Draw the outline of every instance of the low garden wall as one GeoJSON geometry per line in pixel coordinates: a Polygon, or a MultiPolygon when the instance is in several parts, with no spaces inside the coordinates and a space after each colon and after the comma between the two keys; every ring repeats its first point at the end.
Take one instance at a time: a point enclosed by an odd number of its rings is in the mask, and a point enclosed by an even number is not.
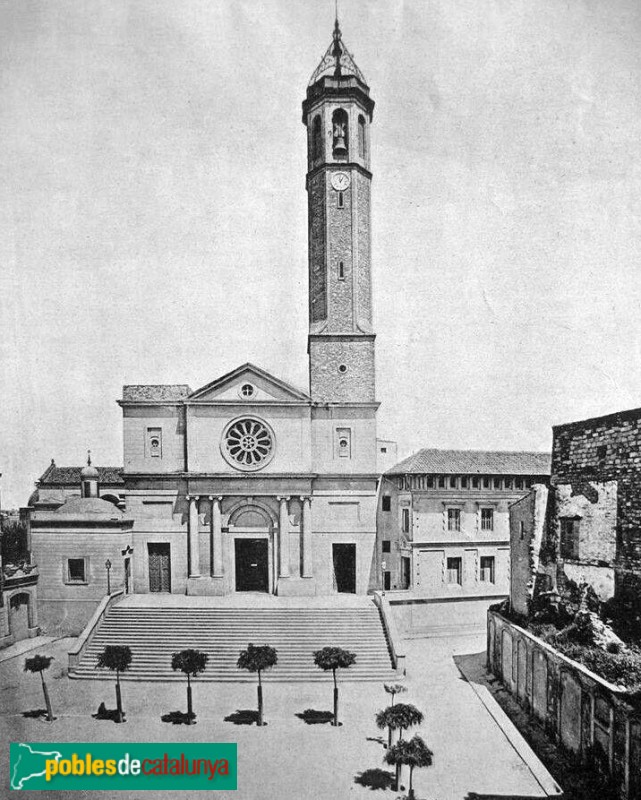
{"type": "Polygon", "coordinates": [[[641,705],[629,691],[609,683],[580,664],[569,659],[531,633],[511,622],[497,612],[489,610],[488,615],[487,638],[488,669],[497,677],[533,718],[542,724],[550,738],[583,762],[595,765],[612,781],[619,797],[631,800],[641,800],[641,705]]]}

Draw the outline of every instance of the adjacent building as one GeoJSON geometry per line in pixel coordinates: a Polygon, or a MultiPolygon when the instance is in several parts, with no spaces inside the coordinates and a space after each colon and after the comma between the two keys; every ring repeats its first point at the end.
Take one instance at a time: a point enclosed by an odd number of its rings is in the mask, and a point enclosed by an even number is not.
{"type": "Polygon", "coordinates": [[[445,623],[455,617],[461,621],[482,622],[486,606],[508,596],[510,583],[510,553],[509,506],[526,495],[534,483],[548,483],[551,457],[545,453],[422,449],[383,474],[380,488],[377,519],[378,534],[374,585],[390,592],[390,603],[411,606],[412,627],[445,623]]]}
{"type": "Polygon", "coordinates": [[[588,583],[603,602],[615,597],[636,615],[641,611],[641,409],[634,409],[553,427],[552,475],[549,497],[527,498],[512,509],[511,528],[514,563],[523,565],[513,576],[511,598],[513,609],[527,614],[527,603],[533,592],[554,592],[562,595],[572,587],[588,583]]]}

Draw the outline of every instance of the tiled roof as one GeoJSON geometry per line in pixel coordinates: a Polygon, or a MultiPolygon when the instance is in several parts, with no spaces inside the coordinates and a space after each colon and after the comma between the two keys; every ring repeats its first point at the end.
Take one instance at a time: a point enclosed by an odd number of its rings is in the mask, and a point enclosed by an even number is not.
{"type": "Polygon", "coordinates": [[[387,471],[386,474],[434,474],[443,473],[447,474],[532,475],[550,475],[551,461],[550,454],[538,452],[505,451],[446,450],[432,449],[422,449],[387,471]]]}
{"type": "Polygon", "coordinates": [[[191,392],[189,385],[125,385],[123,388],[123,401],[177,401],[185,399],[191,392]]]}
{"type": "MultiPolygon", "coordinates": [[[[51,485],[70,485],[79,486],[81,481],[81,474],[82,466],[76,466],[66,467],[58,466],[52,463],[41,477],[38,483],[40,487],[51,485]]],[[[124,485],[124,481],[122,475],[123,467],[97,467],[99,475],[98,481],[100,485],[124,485]]]]}

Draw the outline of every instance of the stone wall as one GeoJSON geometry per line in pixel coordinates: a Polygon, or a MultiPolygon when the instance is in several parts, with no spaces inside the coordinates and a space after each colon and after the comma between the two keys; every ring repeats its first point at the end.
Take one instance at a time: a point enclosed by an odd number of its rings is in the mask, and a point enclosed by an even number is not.
{"type": "Polygon", "coordinates": [[[518,614],[527,615],[534,588],[534,578],[539,568],[540,548],[544,536],[548,490],[544,485],[535,485],[530,493],[510,507],[510,557],[511,561],[510,580],[510,600],[512,609],[518,614]]]}
{"type": "Polygon", "coordinates": [[[529,632],[513,624],[495,611],[488,611],[487,666],[531,716],[543,726],[549,738],[583,762],[598,769],[611,778],[621,799],[638,800],[641,796],[641,726],[631,693],[609,683],[575,662],[567,658],[529,632]]]}

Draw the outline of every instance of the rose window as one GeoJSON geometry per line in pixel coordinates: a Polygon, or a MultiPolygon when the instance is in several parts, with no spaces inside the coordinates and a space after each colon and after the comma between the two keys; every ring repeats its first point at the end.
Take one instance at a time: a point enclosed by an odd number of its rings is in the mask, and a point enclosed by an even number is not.
{"type": "Polygon", "coordinates": [[[243,418],[230,423],[223,437],[222,448],[223,454],[229,463],[242,469],[249,470],[256,470],[265,466],[271,460],[274,450],[274,439],[273,434],[266,423],[254,418],[243,418]]]}

